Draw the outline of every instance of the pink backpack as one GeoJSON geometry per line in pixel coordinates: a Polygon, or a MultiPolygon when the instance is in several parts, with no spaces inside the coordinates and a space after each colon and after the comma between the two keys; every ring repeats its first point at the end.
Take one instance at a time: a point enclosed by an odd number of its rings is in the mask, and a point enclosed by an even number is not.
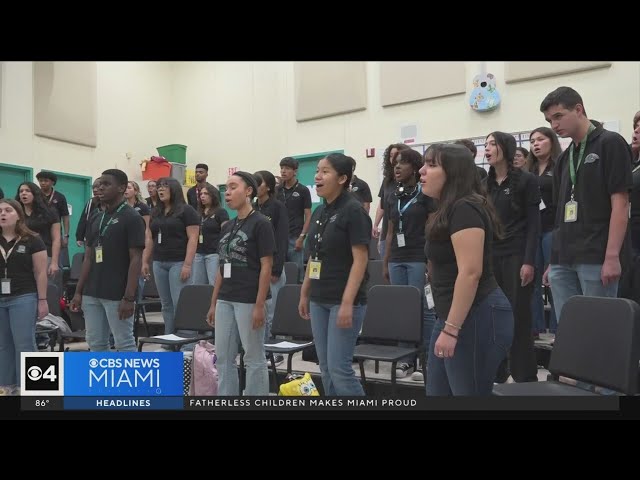
{"type": "Polygon", "coordinates": [[[192,376],[190,394],[192,396],[216,396],[218,389],[218,373],[216,365],[217,358],[214,345],[204,340],[200,340],[195,346],[193,353],[192,372],[192,376]]]}

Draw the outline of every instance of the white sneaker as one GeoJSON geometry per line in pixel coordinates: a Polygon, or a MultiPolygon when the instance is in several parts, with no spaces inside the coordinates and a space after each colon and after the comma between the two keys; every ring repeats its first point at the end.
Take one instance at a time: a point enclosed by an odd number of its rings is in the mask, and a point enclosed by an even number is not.
{"type": "Polygon", "coordinates": [[[396,377],[399,378],[404,378],[415,369],[414,368],[413,366],[408,364],[409,363],[402,362],[397,365],[396,372],[396,377]]]}
{"type": "Polygon", "coordinates": [[[424,382],[424,376],[422,372],[423,371],[417,370],[412,373],[411,378],[412,381],[420,382],[424,382]]]}

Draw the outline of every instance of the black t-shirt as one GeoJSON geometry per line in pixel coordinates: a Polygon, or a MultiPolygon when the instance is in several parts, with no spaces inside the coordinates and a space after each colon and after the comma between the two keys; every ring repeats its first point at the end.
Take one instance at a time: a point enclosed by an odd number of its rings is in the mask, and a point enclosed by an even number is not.
{"type": "Polygon", "coordinates": [[[43,195],[45,199],[45,203],[56,210],[60,219],[65,216],[69,216],[68,206],[66,198],[63,194],[59,192],[54,189],[52,194],[48,195],[50,196],[43,195]]]}
{"type": "Polygon", "coordinates": [[[414,195],[405,197],[400,200],[400,210],[405,209],[402,215],[402,231],[404,235],[405,247],[398,247],[397,234],[400,234],[400,214],[398,208],[398,198],[394,196],[389,203],[389,218],[393,222],[394,230],[392,233],[390,254],[389,258],[390,262],[425,262],[424,250],[425,240],[425,229],[428,218],[430,212],[434,211],[433,203],[431,199],[423,194],[419,186],[414,199],[414,195]]]}
{"type": "Polygon", "coordinates": [[[311,196],[308,188],[297,181],[295,185],[289,189],[281,185],[277,190],[276,198],[284,204],[288,211],[289,223],[289,238],[298,237],[302,231],[304,226],[304,209],[311,209],[312,204],[311,200],[311,196]]]}
{"type": "Polygon", "coordinates": [[[44,212],[34,213],[30,215],[25,215],[25,222],[28,228],[39,234],[46,247],[48,257],[51,257],[52,253],[52,243],[51,226],[56,223],[61,223],[56,209],[52,208],[47,208],[44,212]]]}
{"type": "Polygon", "coordinates": [[[482,167],[480,166],[476,166],[478,174],[479,174],[481,180],[485,179],[488,175],[486,170],[482,167]]]}
{"type": "Polygon", "coordinates": [[[372,196],[370,188],[367,182],[353,175],[350,190],[353,195],[362,203],[372,203],[372,196]]]}
{"type": "Polygon", "coordinates": [[[481,206],[468,200],[463,199],[455,203],[449,214],[449,235],[446,240],[431,240],[425,246],[425,253],[431,262],[431,283],[436,312],[439,317],[446,320],[452,305],[454,288],[458,273],[458,268],[455,253],[450,236],[459,231],[471,228],[482,228],[485,232],[483,255],[483,269],[473,304],[479,303],[492,291],[498,287],[492,271],[492,251],[493,229],[487,214],[481,206]]]}
{"type": "Polygon", "coordinates": [[[218,208],[207,216],[201,216],[199,238],[198,242],[197,253],[205,255],[218,253],[218,248],[221,231],[221,224],[229,220],[229,216],[227,212],[224,208],[218,208]],[[200,244],[200,235],[202,235],[203,242],[200,244]]]}
{"type": "MultiPolygon", "coordinates": [[[[256,303],[259,286],[259,278],[261,270],[261,258],[274,255],[275,243],[273,229],[269,220],[259,212],[253,210],[251,214],[243,220],[235,219],[227,223],[223,228],[218,251],[220,258],[220,275],[223,276],[218,298],[227,301],[252,304],[256,303]],[[224,265],[231,262],[231,278],[224,278],[224,265]]],[[[269,288],[266,299],[271,298],[269,288]]]]}
{"type": "Polygon", "coordinates": [[[556,212],[556,207],[553,203],[553,170],[548,163],[542,175],[538,175],[537,165],[533,166],[534,170],[532,173],[536,176],[541,196],[540,210],[541,232],[545,233],[553,230],[556,212]]]}
{"type": "Polygon", "coordinates": [[[493,203],[503,226],[503,239],[494,241],[493,254],[497,256],[523,255],[523,264],[535,265],[536,251],[540,228],[540,191],[535,176],[531,173],[516,169],[512,169],[504,180],[499,186],[495,180],[495,174],[490,173],[484,182],[487,186],[487,192],[493,203]]]}
{"type": "Polygon", "coordinates": [[[90,271],[82,294],[108,300],[121,300],[125,294],[130,263],[129,248],[145,249],[145,223],[141,216],[127,203],[118,211],[118,206],[113,212],[97,211],[90,218],[86,238],[86,245],[93,249],[90,258],[90,271]],[[95,248],[102,246],[102,263],[96,263],[96,257],[95,248]]]}
{"type": "Polygon", "coordinates": [[[380,205],[384,212],[382,222],[382,226],[380,234],[380,238],[385,239],[387,231],[389,210],[390,206],[388,202],[390,198],[395,198],[394,194],[396,187],[396,183],[392,181],[393,182],[385,183],[384,181],[379,190],[378,196],[380,199],[380,205]]]}
{"type": "MultiPolygon", "coordinates": [[[[574,200],[578,203],[576,222],[564,222],[565,206],[570,199],[571,183],[569,168],[569,153],[572,147],[568,147],[559,158],[554,168],[553,179],[554,204],[557,206],[551,258],[551,264],[603,264],[608,240],[611,212],[611,195],[615,193],[628,192],[632,188],[631,149],[624,139],[617,133],[608,131],[599,126],[589,134],[583,160],[576,174],[577,178],[574,200]]],[[[580,148],[574,148],[574,163],[577,164],[580,148]]]]}
{"type": "Polygon", "coordinates": [[[150,210],[147,204],[137,201],[136,202],[133,207],[134,210],[139,213],[142,217],[150,215],[150,210]]]}
{"type": "Polygon", "coordinates": [[[154,244],[153,249],[153,261],[159,261],[178,262],[185,261],[188,239],[186,227],[191,226],[200,226],[200,219],[198,213],[189,205],[184,204],[181,208],[179,206],[177,214],[171,212],[165,217],[164,208],[161,207],[157,215],[152,216],[150,220],[150,228],[154,244]],[[161,233],[161,243],[158,243],[158,234],[161,233]]]}
{"type": "Polygon", "coordinates": [[[86,236],[87,224],[94,210],[99,209],[99,201],[91,199],[87,202],[79,219],[76,229],[76,241],[84,241],[86,236]]]}
{"type": "Polygon", "coordinates": [[[13,297],[33,293],[37,293],[37,287],[33,265],[32,254],[46,250],[45,244],[39,236],[30,236],[26,238],[22,238],[16,245],[16,238],[9,242],[0,234],[0,244],[7,255],[12,247],[13,249],[6,263],[3,256],[0,254],[0,278],[5,278],[5,268],[7,268],[6,275],[11,281],[11,294],[2,294],[1,297],[13,297]]]}
{"type": "Polygon", "coordinates": [[[269,198],[264,204],[260,205],[257,202],[255,208],[269,219],[273,227],[274,231],[275,243],[276,249],[273,262],[272,275],[279,277],[281,276],[288,249],[288,234],[289,230],[287,209],[282,202],[274,198],[269,198]]]}
{"type": "Polygon", "coordinates": [[[633,166],[633,171],[632,175],[633,181],[633,188],[630,194],[631,211],[630,226],[632,240],[632,244],[635,249],[640,249],[640,159],[633,166]]]}
{"type": "MultiPolygon", "coordinates": [[[[317,254],[321,263],[320,280],[311,279],[311,286],[310,299],[315,302],[333,305],[341,303],[353,262],[352,245],[369,245],[371,237],[372,223],[370,218],[354,196],[345,191],[331,205],[324,204],[317,208],[312,217],[307,246],[310,261],[314,259],[317,254]],[[322,241],[318,244],[317,234],[321,235],[322,241]]],[[[365,270],[364,277],[354,301],[354,305],[362,305],[367,303],[366,289],[368,281],[368,274],[365,270]]]]}
{"type": "MultiPolygon", "coordinates": [[[[201,189],[196,185],[192,187],[187,191],[187,201],[189,205],[193,207],[197,212],[198,208],[198,199],[201,189]]],[[[220,193],[218,189],[214,186],[208,183],[207,185],[211,186],[215,192],[216,197],[220,200],[220,193]]]]}

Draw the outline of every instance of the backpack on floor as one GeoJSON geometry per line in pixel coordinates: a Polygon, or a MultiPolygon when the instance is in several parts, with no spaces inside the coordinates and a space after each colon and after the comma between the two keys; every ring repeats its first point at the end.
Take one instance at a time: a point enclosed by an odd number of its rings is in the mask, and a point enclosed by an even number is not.
{"type": "Polygon", "coordinates": [[[218,391],[218,373],[216,365],[217,357],[215,353],[215,346],[205,340],[201,340],[195,346],[193,353],[190,396],[216,396],[218,391]]]}

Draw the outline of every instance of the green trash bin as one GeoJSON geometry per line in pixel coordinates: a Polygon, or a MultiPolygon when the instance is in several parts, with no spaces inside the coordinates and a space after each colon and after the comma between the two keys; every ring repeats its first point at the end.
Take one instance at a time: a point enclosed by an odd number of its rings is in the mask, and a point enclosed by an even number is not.
{"type": "Polygon", "coordinates": [[[186,154],[187,146],[178,144],[172,144],[164,146],[157,147],[158,154],[161,156],[166,158],[169,162],[182,164],[186,166],[186,154]]]}

